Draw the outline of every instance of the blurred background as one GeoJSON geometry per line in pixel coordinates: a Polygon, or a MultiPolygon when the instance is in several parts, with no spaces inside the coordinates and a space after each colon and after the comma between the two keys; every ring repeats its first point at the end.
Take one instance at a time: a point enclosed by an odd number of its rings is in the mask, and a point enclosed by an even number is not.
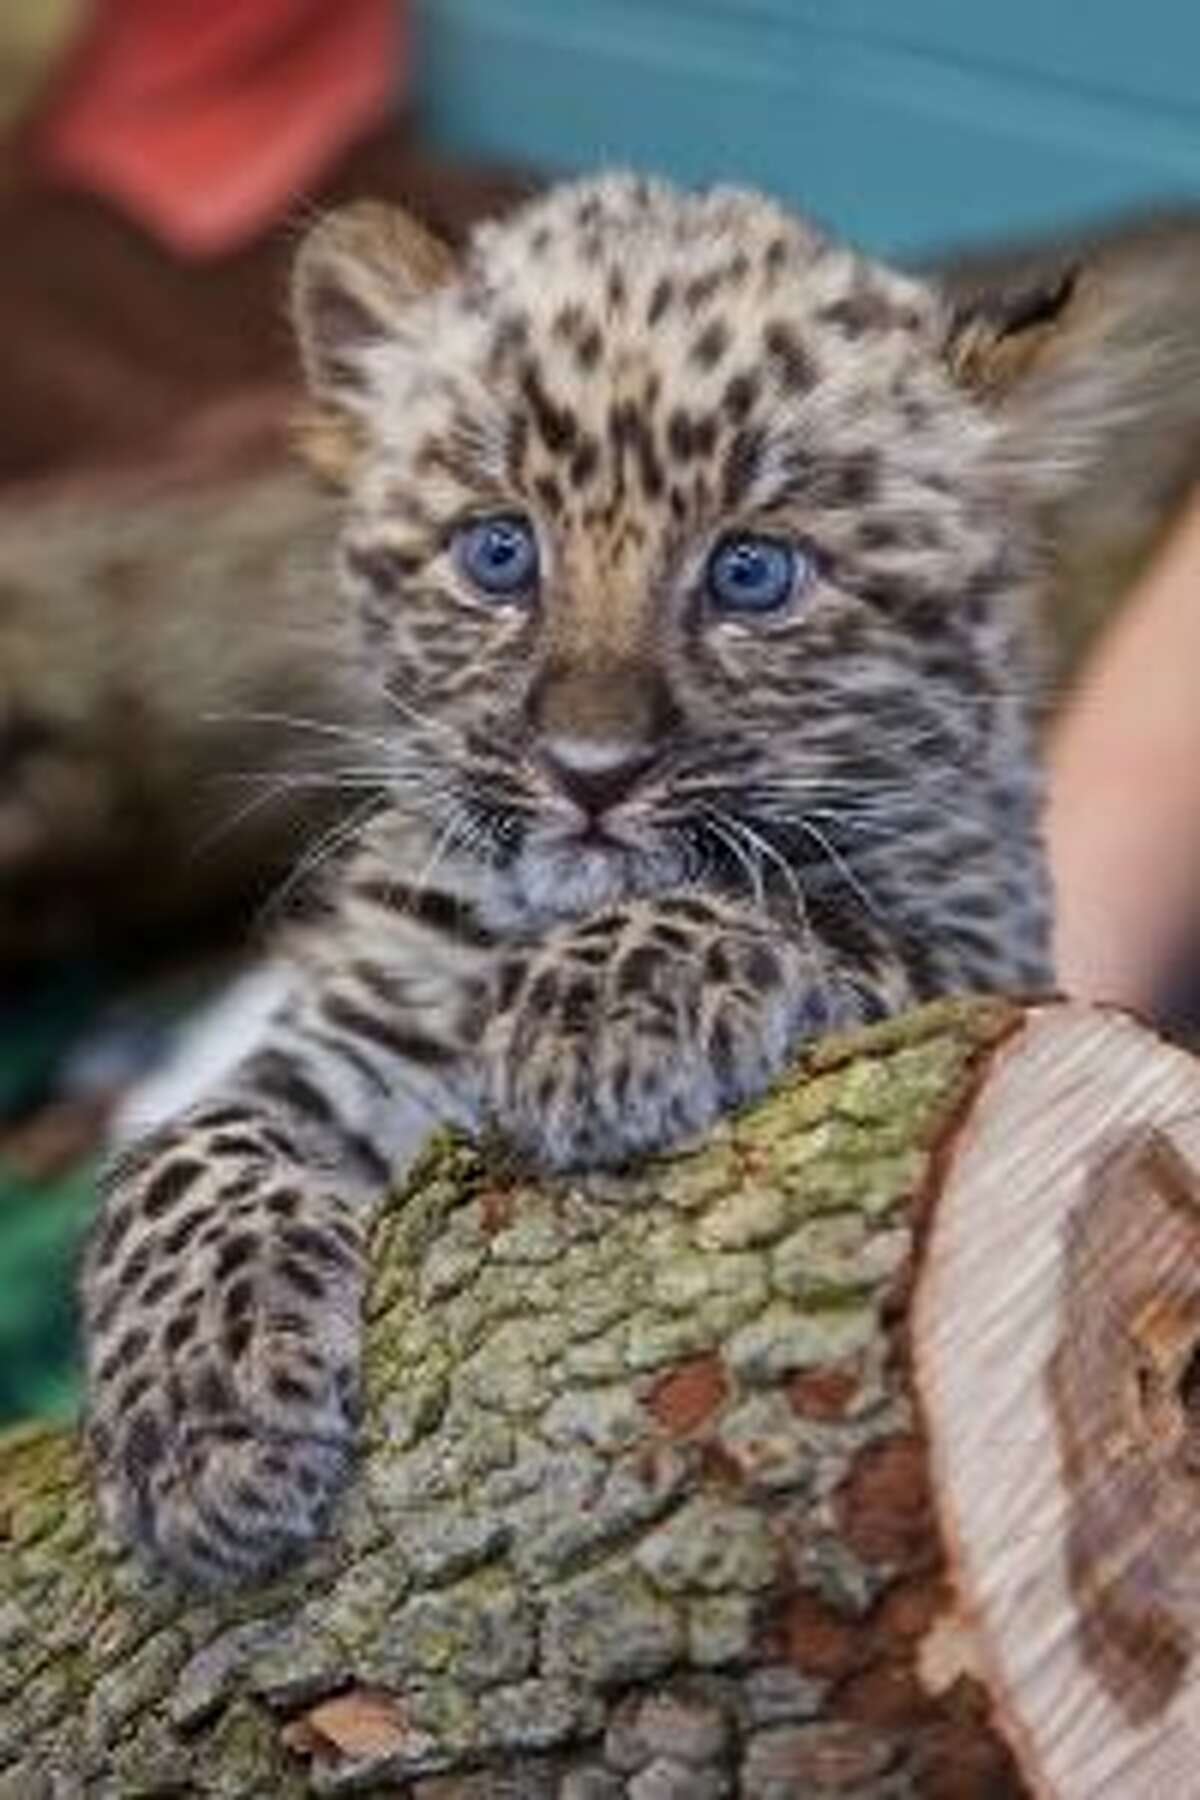
{"type": "Polygon", "coordinates": [[[1071,8],[1017,0],[996,8],[876,0],[133,0],[0,0],[0,1419],[70,1412],[75,1403],[70,1274],[112,1120],[145,1101],[183,1037],[218,1046],[230,1019],[262,1004],[253,966],[274,918],[304,901],[307,874],[339,845],[321,769],[349,703],[329,564],[330,502],[295,465],[287,442],[297,383],[284,302],[295,239],[318,210],[350,195],[395,196],[453,240],[554,174],[612,162],[771,188],[865,247],[934,271],[954,296],[1085,259],[1097,298],[1078,327],[1080,356],[1132,340],[1148,347],[1145,403],[1115,425],[1088,486],[1052,522],[1058,547],[1046,608],[1054,703],[1047,726],[1065,985],[1135,1004],[1181,1035],[1195,1035],[1200,896],[1200,511],[1191,498],[1200,461],[1200,15],[1188,0],[1071,8]]]}

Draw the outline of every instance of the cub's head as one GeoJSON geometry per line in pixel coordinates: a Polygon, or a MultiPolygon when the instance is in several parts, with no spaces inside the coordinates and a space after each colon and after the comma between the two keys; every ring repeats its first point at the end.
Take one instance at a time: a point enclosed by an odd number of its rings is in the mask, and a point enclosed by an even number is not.
{"type": "Polygon", "coordinates": [[[625,896],[703,877],[764,891],[842,885],[884,896],[926,858],[931,882],[971,880],[971,848],[1032,829],[1022,790],[1027,679],[1019,644],[1037,482],[1062,464],[1061,446],[1027,457],[1005,406],[1052,332],[1062,293],[1038,296],[994,317],[953,318],[934,290],[838,247],[766,199],[733,189],[686,195],[654,181],[609,177],[559,189],[478,235],[459,261],[401,212],[367,203],[318,224],[297,259],[294,309],[310,391],[309,454],[346,492],[343,564],[359,612],[367,661],[390,703],[396,785],[536,917],[570,916],[625,896]]]}

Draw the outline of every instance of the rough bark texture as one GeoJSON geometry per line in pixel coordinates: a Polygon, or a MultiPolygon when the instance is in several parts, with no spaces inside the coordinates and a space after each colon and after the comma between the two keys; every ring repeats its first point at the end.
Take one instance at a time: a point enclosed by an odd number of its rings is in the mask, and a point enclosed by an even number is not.
{"type": "Polygon", "coordinates": [[[955,1656],[943,1549],[930,1507],[924,1431],[910,1391],[906,1311],[922,1205],[940,1150],[996,1045],[1021,1023],[1019,1008],[988,1002],[935,1007],[813,1054],[795,1080],[696,1150],[619,1179],[537,1188],[451,1142],[441,1143],[379,1225],[370,1316],[368,1441],[361,1470],[322,1547],[289,1578],[233,1598],[192,1598],[146,1576],[100,1540],[72,1438],[40,1429],[8,1437],[0,1453],[0,1790],[3,1800],[64,1796],[406,1794],[421,1800],[560,1795],[561,1800],[706,1800],[710,1796],[1006,1796],[1025,1792],[978,1685],[955,1656]]]}

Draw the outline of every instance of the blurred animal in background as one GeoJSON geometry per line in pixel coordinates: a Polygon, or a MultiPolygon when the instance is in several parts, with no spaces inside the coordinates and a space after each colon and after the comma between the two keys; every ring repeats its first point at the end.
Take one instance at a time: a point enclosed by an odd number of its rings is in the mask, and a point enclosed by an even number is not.
{"type": "Polygon", "coordinates": [[[969,310],[983,297],[1044,290],[1059,282],[1072,283],[1071,301],[1039,377],[1048,418],[1076,409],[1089,420],[1085,479],[1056,499],[1048,514],[1046,537],[1054,573],[1045,595],[1045,624],[1052,671],[1051,696],[1060,691],[1099,629],[1121,602],[1200,476],[1200,212],[1178,211],[1122,219],[1090,230],[985,250],[934,265],[931,272],[954,301],[969,310]],[[1125,371],[1117,401],[1099,414],[1087,404],[1090,391],[1115,366],[1125,371]]]}
{"type": "Polygon", "coordinates": [[[319,772],[349,699],[341,678],[324,503],[309,482],[274,463],[227,474],[106,477],[0,499],[0,956],[13,963],[100,945],[177,937],[251,901],[304,845],[328,811],[319,772]]]}

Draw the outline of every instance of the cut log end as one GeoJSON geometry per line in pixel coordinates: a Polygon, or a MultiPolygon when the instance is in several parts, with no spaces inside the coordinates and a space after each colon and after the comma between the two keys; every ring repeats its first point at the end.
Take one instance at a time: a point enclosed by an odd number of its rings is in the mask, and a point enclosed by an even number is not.
{"type": "Polygon", "coordinates": [[[914,1310],[914,1374],[928,1428],[937,1506],[970,1648],[1033,1790],[1069,1800],[1119,1800],[1194,1790],[1200,1761],[1200,1341],[1200,1074],[1194,1060],[1120,1015],[1055,1006],[1036,1015],[994,1058],[977,1105],[957,1140],[934,1207],[914,1310]]]}

